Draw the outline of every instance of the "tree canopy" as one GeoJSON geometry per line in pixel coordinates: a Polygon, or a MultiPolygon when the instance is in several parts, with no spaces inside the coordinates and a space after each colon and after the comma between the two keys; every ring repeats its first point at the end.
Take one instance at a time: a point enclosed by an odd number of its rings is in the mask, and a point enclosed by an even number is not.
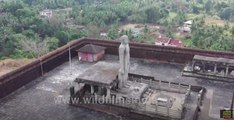
{"type": "Polygon", "coordinates": [[[210,0],[143,0],[70,0],[28,0],[14,1],[10,0],[8,1],[1,1],[0,6],[0,59],[6,57],[12,57],[16,58],[21,57],[26,57],[30,58],[41,55],[46,52],[56,49],[58,47],[63,45],[72,40],[87,36],[94,37],[98,37],[101,31],[107,31],[108,37],[110,39],[115,39],[124,34],[128,35],[132,39],[142,42],[153,39],[147,25],[142,34],[137,37],[134,36],[134,31],[128,30],[119,31],[118,26],[125,23],[135,23],[150,24],[162,26],[165,35],[169,37],[177,37],[173,30],[177,27],[182,25],[192,15],[203,16],[203,18],[193,19],[194,23],[192,29],[191,37],[185,38],[185,40],[190,41],[187,47],[193,47],[205,49],[218,50],[234,51],[234,41],[233,43],[234,28],[233,24],[229,24],[225,26],[208,25],[203,21],[204,17],[212,17],[232,23],[234,21],[234,4],[233,0],[222,0],[218,1],[210,0]],[[39,52],[30,53],[30,50],[25,50],[25,46],[42,43],[39,52]],[[40,15],[43,10],[49,10],[53,12],[52,17],[47,17],[40,15]]]}

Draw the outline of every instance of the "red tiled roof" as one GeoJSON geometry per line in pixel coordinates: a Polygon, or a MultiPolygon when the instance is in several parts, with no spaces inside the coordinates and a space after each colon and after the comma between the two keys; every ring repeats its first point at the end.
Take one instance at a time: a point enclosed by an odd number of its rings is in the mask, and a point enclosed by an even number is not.
{"type": "Polygon", "coordinates": [[[159,37],[157,40],[157,42],[166,43],[168,43],[170,39],[171,38],[163,37],[159,37]]]}
{"type": "Polygon", "coordinates": [[[160,43],[161,43],[168,46],[182,47],[182,43],[181,40],[171,38],[165,37],[158,37],[157,41],[155,42],[160,43]]]}
{"type": "Polygon", "coordinates": [[[100,52],[106,49],[105,47],[95,45],[91,44],[88,44],[83,47],[77,50],[78,52],[82,52],[95,54],[100,52]]]}
{"type": "Polygon", "coordinates": [[[182,47],[182,42],[179,40],[175,39],[171,39],[169,43],[169,45],[175,46],[178,47],[182,47]]]}

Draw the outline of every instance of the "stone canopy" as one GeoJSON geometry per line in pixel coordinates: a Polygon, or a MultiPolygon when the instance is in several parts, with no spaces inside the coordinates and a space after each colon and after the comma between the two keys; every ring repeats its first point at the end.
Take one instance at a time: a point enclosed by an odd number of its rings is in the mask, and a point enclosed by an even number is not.
{"type": "Polygon", "coordinates": [[[79,83],[86,83],[90,85],[96,85],[106,87],[110,87],[112,84],[117,78],[119,70],[119,64],[115,63],[107,62],[98,62],[90,67],[77,77],[75,81],[79,83]]]}

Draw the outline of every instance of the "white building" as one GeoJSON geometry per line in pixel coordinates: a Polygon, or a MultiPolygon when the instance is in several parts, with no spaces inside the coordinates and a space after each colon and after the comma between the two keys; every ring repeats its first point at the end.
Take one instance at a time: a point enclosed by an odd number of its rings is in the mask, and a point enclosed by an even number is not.
{"type": "Polygon", "coordinates": [[[102,37],[107,37],[107,33],[105,32],[101,32],[100,35],[102,37]]]}
{"type": "Polygon", "coordinates": [[[190,20],[185,22],[184,23],[184,27],[191,27],[192,25],[192,21],[190,20]]]}
{"type": "Polygon", "coordinates": [[[190,33],[192,32],[190,27],[182,26],[184,27],[181,27],[179,28],[181,32],[190,33]]]}
{"type": "Polygon", "coordinates": [[[52,17],[53,13],[53,11],[48,9],[47,9],[45,10],[44,10],[40,12],[40,16],[44,17],[48,17],[48,18],[52,17]]]}

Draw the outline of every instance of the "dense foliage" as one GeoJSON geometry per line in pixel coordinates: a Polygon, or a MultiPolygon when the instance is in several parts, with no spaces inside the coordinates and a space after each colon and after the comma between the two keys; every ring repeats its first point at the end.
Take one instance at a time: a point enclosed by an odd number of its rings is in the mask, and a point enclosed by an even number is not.
{"type": "MultiPolygon", "coordinates": [[[[82,37],[86,35],[86,33],[77,29],[73,29],[72,27],[66,27],[66,22],[64,18],[63,14],[59,14],[50,19],[42,19],[39,14],[40,7],[44,8],[48,6],[42,6],[38,3],[39,6],[35,7],[36,6],[29,6],[35,2],[32,0],[25,0],[25,2],[21,1],[7,2],[2,2],[0,5],[1,9],[0,10],[1,17],[0,15],[0,58],[5,57],[22,58],[26,57],[28,58],[37,57],[57,48],[57,47],[66,44],[70,40],[76,39],[82,37]]],[[[56,3],[52,3],[50,7],[53,7],[52,5],[56,3]]],[[[59,6],[53,6],[58,8],[59,6]]]]}
{"type": "Polygon", "coordinates": [[[179,37],[188,43],[185,46],[205,49],[234,51],[234,27],[232,22],[234,21],[234,4],[233,0],[163,0],[20,0],[0,2],[0,58],[9,57],[18,58],[25,57],[29,58],[38,57],[43,54],[67,43],[68,41],[83,37],[84,36],[97,37],[102,30],[108,30],[108,39],[117,39],[120,35],[127,34],[132,39],[136,39],[144,42],[150,39],[148,28],[146,26],[142,35],[134,38],[132,31],[119,31],[118,26],[125,23],[132,23],[155,24],[165,27],[164,34],[170,37],[177,37],[171,29],[182,25],[184,21],[193,18],[191,15],[195,16],[193,20],[192,32],[190,36],[179,37]],[[226,21],[225,25],[221,26],[215,25],[207,25],[204,19],[208,18],[209,17],[226,21]],[[49,18],[42,18],[39,12],[45,9],[53,9],[53,17],[49,18]],[[67,12],[66,8],[72,8],[71,12],[67,12]]]}

